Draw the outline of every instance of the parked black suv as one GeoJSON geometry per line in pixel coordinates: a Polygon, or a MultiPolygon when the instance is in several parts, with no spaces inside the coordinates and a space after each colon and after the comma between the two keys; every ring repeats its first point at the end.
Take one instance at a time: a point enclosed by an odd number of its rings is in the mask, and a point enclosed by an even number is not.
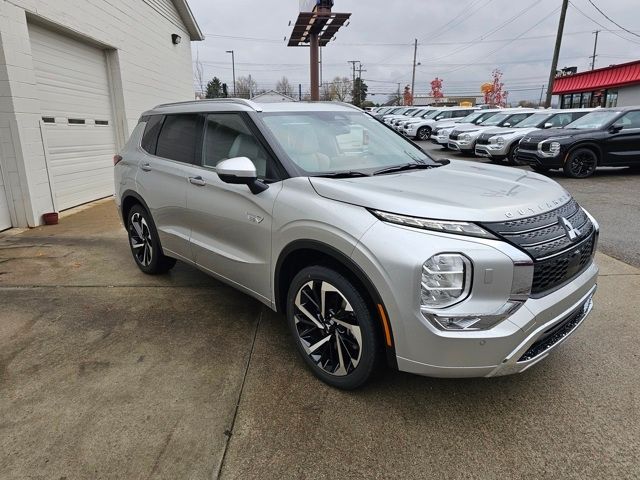
{"type": "Polygon", "coordinates": [[[580,118],[561,129],[552,129],[533,132],[524,137],[520,142],[516,157],[517,162],[531,166],[537,172],[545,172],[551,169],[562,169],[567,176],[575,178],[584,178],[592,176],[598,166],[640,166],[640,106],[619,108],[599,109],[580,118]]]}

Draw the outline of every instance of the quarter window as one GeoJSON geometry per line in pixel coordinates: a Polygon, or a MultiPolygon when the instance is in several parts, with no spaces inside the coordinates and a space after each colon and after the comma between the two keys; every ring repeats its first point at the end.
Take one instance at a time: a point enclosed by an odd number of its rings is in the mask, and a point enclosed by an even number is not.
{"type": "Polygon", "coordinates": [[[164,115],[153,115],[146,118],[146,126],[143,135],[141,143],[141,147],[147,152],[155,156],[156,145],[159,133],[164,119],[164,115]]]}
{"type": "Polygon", "coordinates": [[[186,163],[194,163],[200,131],[200,116],[196,114],[182,114],[178,115],[167,115],[157,141],[156,155],[165,158],[186,163]]]}

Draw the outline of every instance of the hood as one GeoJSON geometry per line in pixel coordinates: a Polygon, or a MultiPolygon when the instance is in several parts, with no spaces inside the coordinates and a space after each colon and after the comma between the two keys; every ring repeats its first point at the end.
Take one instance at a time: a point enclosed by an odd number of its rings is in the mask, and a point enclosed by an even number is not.
{"type": "Polygon", "coordinates": [[[472,132],[480,130],[485,130],[489,128],[498,128],[495,126],[490,126],[492,127],[479,125],[469,124],[460,124],[457,126],[455,126],[455,131],[462,133],[465,132],[465,133],[472,132]]]}
{"type": "Polygon", "coordinates": [[[310,177],[311,184],[319,195],[334,200],[393,213],[443,220],[474,221],[494,222],[530,216],[550,210],[564,204],[570,197],[567,191],[553,180],[530,171],[453,159],[450,164],[427,170],[415,170],[394,174],[346,179],[337,179],[310,177]]]}
{"type": "Polygon", "coordinates": [[[541,141],[545,139],[559,137],[571,137],[590,136],[597,132],[602,131],[599,129],[582,129],[560,128],[549,129],[537,130],[530,133],[527,137],[530,137],[536,141],[541,141]]]}

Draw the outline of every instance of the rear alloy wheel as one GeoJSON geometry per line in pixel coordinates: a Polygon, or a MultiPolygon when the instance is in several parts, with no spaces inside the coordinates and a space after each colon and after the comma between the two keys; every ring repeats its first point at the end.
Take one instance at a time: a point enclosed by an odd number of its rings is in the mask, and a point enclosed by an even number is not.
{"type": "Polygon", "coordinates": [[[595,152],[587,148],[579,148],[570,153],[563,168],[565,174],[572,178],[586,178],[592,176],[596,170],[598,162],[598,158],[595,152]]]}
{"type": "Polygon", "coordinates": [[[373,316],[362,296],[350,282],[334,270],[318,266],[304,268],[292,281],[287,300],[287,319],[298,349],[303,358],[314,374],[326,383],[335,387],[345,389],[354,389],[364,384],[370,377],[380,358],[378,335],[373,322],[373,316]]]}
{"type": "Polygon", "coordinates": [[[151,274],[165,273],[175,265],[176,260],[162,254],[158,236],[154,226],[146,210],[141,205],[134,205],[128,213],[127,227],[131,251],[135,261],[138,266],[144,273],[151,274]]]}
{"type": "Polygon", "coordinates": [[[429,127],[422,127],[418,129],[416,137],[419,140],[425,141],[430,139],[432,131],[429,127]]]}

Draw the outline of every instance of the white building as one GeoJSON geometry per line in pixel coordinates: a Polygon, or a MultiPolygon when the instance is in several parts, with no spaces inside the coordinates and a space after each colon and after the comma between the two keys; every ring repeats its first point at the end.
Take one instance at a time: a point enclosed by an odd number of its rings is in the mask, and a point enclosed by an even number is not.
{"type": "Polygon", "coordinates": [[[0,229],[41,225],[43,213],[62,210],[113,194],[112,158],[126,140],[143,111],[159,103],[193,99],[192,62],[190,42],[204,38],[185,0],[104,0],[94,1],[54,0],[0,0],[0,229]]]}
{"type": "Polygon", "coordinates": [[[274,90],[270,90],[263,93],[256,95],[252,97],[252,101],[260,103],[271,103],[290,102],[294,102],[298,100],[288,95],[280,93],[274,90]]]}

